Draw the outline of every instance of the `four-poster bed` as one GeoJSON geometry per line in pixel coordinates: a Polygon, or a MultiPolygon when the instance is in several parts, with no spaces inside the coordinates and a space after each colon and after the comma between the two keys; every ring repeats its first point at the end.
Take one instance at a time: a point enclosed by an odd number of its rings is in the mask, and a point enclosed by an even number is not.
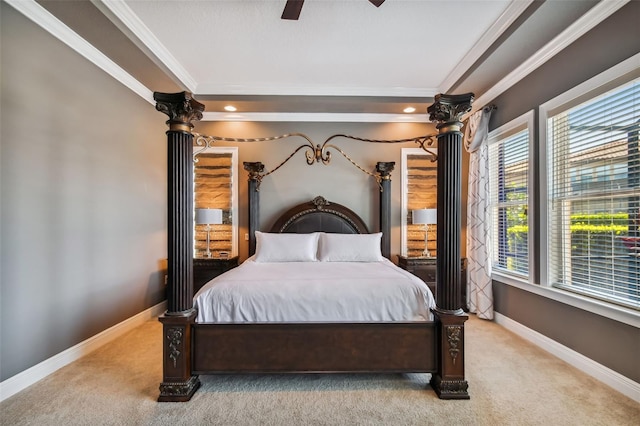
{"type": "MultiPolygon", "coordinates": [[[[160,319],[163,324],[163,381],[160,386],[159,401],[188,401],[200,385],[198,374],[288,372],[419,372],[432,373],[431,385],[441,399],[469,399],[464,372],[464,323],[468,318],[461,308],[460,267],[460,195],[462,138],[460,118],[471,108],[472,94],[455,96],[439,95],[429,110],[431,119],[438,122],[438,221],[437,298],[431,321],[223,323],[197,323],[193,299],[192,254],[192,150],[193,138],[191,121],[202,118],[203,105],[194,100],[188,92],[173,94],[154,93],[156,108],[169,116],[168,146],[169,246],[168,310],[160,319]]],[[[295,206],[277,220],[271,233],[304,233],[319,232],[360,234],[369,232],[363,221],[349,209],[318,197],[313,202],[295,206]]],[[[380,189],[380,209],[381,255],[390,258],[391,173],[395,163],[381,162],[376,165],[376,176],[380,189]]],[[[249,255],[256,252],[256,231],[260,231],[259,214],[259,185],[264,173],[264,164],[256,162],[243,165],[249,173],[249,255]]]]}

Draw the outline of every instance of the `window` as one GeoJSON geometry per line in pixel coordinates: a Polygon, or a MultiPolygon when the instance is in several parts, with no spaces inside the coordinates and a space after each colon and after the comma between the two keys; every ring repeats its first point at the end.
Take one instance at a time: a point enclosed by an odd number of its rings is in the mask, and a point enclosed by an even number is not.
{"type": "MultiPolygon", "coordinates": [[[[402,148],[402,171],[403,175],[402,188],[402,255],[409,257],[422,257],[427,251],[435,258],[436,248],[437,224],[427,225],[413,223],[413,214],[414,210],[431,209],[436,209],[437,203],[437,162],[433,160],[433,156],[419,148],[402,148]]],[[[431,152],[436,153],[436,149],[428,148],[431,152]]]]}
{"type": "Polygon", "coordinates": [[[491,132],[489,136],[489,173],[490,189],[489,193],[492,225],[493,251],[492,270],[523,278],[528,278],[532,262],[529,257],[530,249],[529,197],[530,187],[530,143],[533,127],[533,111],[491,132]]]}
{"type": "Polygon", "coordinates": [[[640,152],[638,147],[640,130],[640,80],[637,76],[622,83],[619,79],[604,83],[582,96],[566,96],[550,102],[541,108],[541,119],[546,127],[547,213],[548,285],[640,310],[640,152]]]}
{"type": "MultiPolygon", "coordinates": [[[[238,221],[237,216],[237,147],[212,147],[199,152],[195,155],[194,170],[194,209],[222,209],[222,223],[210,225],[209,240],[209,247],[212,257],[217,258],[226,253],[229,257],[238,255],[237,240],[238,221]]],[[[207,247],[207,224],[196,224],[194,235],[194,257],[206,257],[207,247]]]]}

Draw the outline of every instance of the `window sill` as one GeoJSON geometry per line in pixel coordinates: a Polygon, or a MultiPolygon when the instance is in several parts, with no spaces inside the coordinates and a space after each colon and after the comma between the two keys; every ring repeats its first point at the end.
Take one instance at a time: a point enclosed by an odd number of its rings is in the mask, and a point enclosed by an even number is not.
{"type": "Polygon", "coordinates": [[[563,290],[529,283],[525,280],[520,279],[507,275],[494,272],[491,279],[500,282],[540,296],[548,298],[583,310],[638,328],[640,328],[640,312],[620,306],[593,299],[563,290]]]}

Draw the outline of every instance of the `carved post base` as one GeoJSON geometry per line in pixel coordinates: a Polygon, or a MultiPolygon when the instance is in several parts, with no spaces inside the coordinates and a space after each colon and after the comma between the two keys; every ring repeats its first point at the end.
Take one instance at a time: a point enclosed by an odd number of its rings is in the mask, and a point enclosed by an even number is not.
{"type": "Polygon", "coordinates": [[[434,313],[438,326],[438,337],[440,350],[438,354],[438,369],[437,373],[433,374],[430,384],[440,399],[469,399],[468,388],[468,384],[465,379],[464,364],[464,323],[468,318],[467,314],[455,312],[450,313],[440,311],[436,309],[434,313]]]}
{"type": "Polygon", "coordinates": [[[195,319],[196,311],[189,311],[189,313],[172,315],[166,313],[158,319],[163,325],[163,381],[160,385],[160,393],[158,401],[163,402],[182,402],[190,400],[192,396],[201,384],[197,375],[191,375],[191,327],[195,319]]]}
{"type": "Polygon", "coordinates": [[[158,402],[184,402],[189,401],[197,389],[200,387],[201,383],[198,376],[191,376],[187,382],[162,382],[160,385],[160,394],[158,398],[158,402]]]}

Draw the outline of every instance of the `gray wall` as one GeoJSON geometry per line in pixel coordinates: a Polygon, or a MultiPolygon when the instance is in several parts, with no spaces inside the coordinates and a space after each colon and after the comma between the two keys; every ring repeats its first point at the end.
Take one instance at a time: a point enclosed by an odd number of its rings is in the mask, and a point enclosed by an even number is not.
{"type": "MultiPolygon", "coordinates": [[[[494,129],[581,83],[639,52],[640,48],[640,2],[630,2],[598,26],[589,32],[533,73],[493,101],[499,107],[492,116],[490,127],[494,129]]],[[[640,329],[594,314],[494,281],[495,307],[496,311],[586,356],[635,381],[640,383],[640,368],[638,362],[640,351],[640,329]]]]}
{"type": "Polygon", "coordinates": [[[166,256],[166,118],[151,105],[2,2],[0,6],[1,22],[1,92],[0,199],[1,301],[0,380],[6,379],[162,301],[164,297],[162,261],[166,256]]]}

